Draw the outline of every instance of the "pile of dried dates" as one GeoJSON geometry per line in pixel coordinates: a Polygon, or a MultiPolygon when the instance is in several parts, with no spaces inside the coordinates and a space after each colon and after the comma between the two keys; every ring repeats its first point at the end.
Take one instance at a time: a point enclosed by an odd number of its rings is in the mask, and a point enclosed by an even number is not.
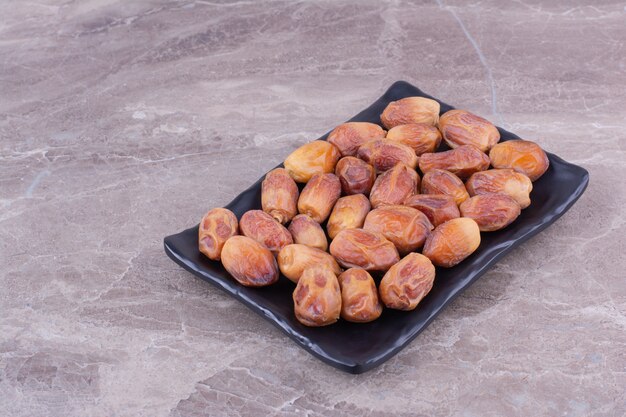
{"type": "Polygon", "coordinates": [[[512,140],[499,143],[500,134],[492,123],[466,110],[451,110],[440,116],[440,103],[424,97],[408,97],[389,104],[381,115],[381,125],[363,122],[345,123],[334,129],[325,141],[317,140],[301,146],[286,158],[283,167],[268,172],[262,184],[262,210],[249,210],[239,220],[229,209],[213,208],[202,219],[199,229],[199,250],[211,260],[220,260],[230,275],[242,285],[255,287],[271,285],[283,275],[296,284],[293,294],[295,317],[305,326],[324,326],[336,322],[340,317],[350,322],[368,322],[377,319],[385,308],[413,311],[432,288],[437,267],[453,267],[471,255],[480,245],[482,232],[497,231],[511,224],[530,203],[531,184],[545,173],[549,165],[547,155],[536,143],[524,140],[512,140]],[[442,140],[452,149],[436,153],[442,140]],[[301,191],[296,183],[305,184],[301,191]]]}

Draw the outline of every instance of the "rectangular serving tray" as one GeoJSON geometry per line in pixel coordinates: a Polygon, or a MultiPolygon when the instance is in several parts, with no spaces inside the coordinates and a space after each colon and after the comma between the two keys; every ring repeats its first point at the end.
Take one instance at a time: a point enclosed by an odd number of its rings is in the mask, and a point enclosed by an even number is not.
{"type": "MultiPolygon", "coordinates": [[[[341,320],[335,324],[320,328],[310,328],[299,323],[294,317],[292,295],[295,284],[283,277],[274,285],[262,288],[250,288],[242,286],[232,279],[219,262],[209,260],[198,251],[198,226],[164,238],[165,253],[175,262],[198,277],[215,285],[240,301],[282,330],[299,345],[323,361],[339,369],[356,374],[372,369],[395,355],[429,325],[445,306],[487,271],[497,261],[516,247],[553,223],[575,203],[587,187],[589,175],[585,169],[567,162],[555,155],[548,153],[550,164],[548,171],[533,184],[532,203],[509,227],[497,232],[481,233],[482,241],[477,251],[457,266],[448,269],[437,268],[434,287],[414,311],[407,312],[385,309],[379,320],[364,324],[351,323],[341,320]]],[[[398,81],[392,85],[382,97],[350,120],[380,124],[380,114],[389,102],[411,96],[421,96],[436,99],[441,105],[441,114],[453,108],[404,81],[398,81]]],[[[240,218],[245,211],[261,208],[261,178],[226,206],[240,218]]],[[[516,135],[499,128],[502,141],[520,138],[516,135]]]]}

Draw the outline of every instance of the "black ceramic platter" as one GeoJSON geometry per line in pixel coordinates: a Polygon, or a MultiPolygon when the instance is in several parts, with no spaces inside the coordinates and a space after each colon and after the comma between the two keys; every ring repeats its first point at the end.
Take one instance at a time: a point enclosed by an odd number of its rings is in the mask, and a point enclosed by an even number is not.
{"type": "MultiPolygon", "coordinates": [[[[309,352],[330,365],[351,373],[362,373],[379,365],[395,355],[429,325],[445,306],[487,271],[492,265],[519,245],[552,224],[570,208],[583,193],[588,183],[589,175],[585,169],[567,162],[549,152],[550,168],[540,179],[533,183],[532,204],[508,227],[500,231],[481,234],[482,241],[477,251],[458,265],[450,269],[437,268],[434,287],[413,312],[404,312],[385,309],[379,320],[364,324],[351,323],[341,320],[336,324],[319,328],[309,328],[299,323],[294,316],[292,297],[295,284],[282,276],[276,284],[262,288],[250,288],[242,286],[232,279],[219,262],[209,260],[198,251],[198,225],[164,239],[165,251],[171,259],[196,276],[218,287],[243,303],[286,333],[288,337],[309,352]]],[[[411,96],[431,97],[408,83],[400,81],[393,84],[383,96],[350,120],[380,124],[380,114],[389,102],[411,96]]],[[[226,206],[240,218],[245,211],[261,208],[261,178],[226,206]]],[[[502,141],[518,139],[516,135],[499,128],[502,141]]],[[[436,99],[441,105],[441,114],[454,108],[436,99]]]]}

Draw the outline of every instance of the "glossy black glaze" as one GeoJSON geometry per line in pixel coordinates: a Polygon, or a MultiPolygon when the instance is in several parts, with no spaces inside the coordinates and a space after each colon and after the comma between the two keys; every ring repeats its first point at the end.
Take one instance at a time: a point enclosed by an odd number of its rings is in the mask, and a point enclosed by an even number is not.
{"type": "MultiPolygon", "coordinates": [[[[566,162],[555,155],[549,154],[550,168],[533,186],[531,206],[524,210],[515,222],[502,231],[481,234],[482,240],[480,247],[475,253],[456,267],[448,269],[438,268],[434,288],[413,312],[403,312],[386,309],[378,320],[365,324],[348,323],[342,320],[336,324],[321,328],[309,328],[300,324],[294,317],[292,295],[295,284],[283,277],[273,286],[262,288],[247,288],[240,285],[230,277],[219,262],[210,261],[199,252],[197,240],[198,226],[164,238],[164,244],[167,255],[190,272],[224,290],[284,331],[287,335],[308,351],[330,365],[351,373],[362,373],[379,365],[397,353],[420,333],[446,305],[483,274],[499,259],[516,247],[554,222],[569,209],[582,194],[588,184],[589,176],[585,169],[566,162]]],[[[382,97],[350,120],[380,123],[379,115],[389,102],[408,96],[421,96],[433,98],[408,83],[401,81],[393,84],[382,97]]],[[[248,210],[260,208],[261,178],[255,184],[235,198],[227,207],[239,217],[248,210]]],[[[503,141],[519,138],[515,135],[499,128],[503,141]]],[[[450,105],[440,102],[442,113],[451,109],[450,105]]]]}

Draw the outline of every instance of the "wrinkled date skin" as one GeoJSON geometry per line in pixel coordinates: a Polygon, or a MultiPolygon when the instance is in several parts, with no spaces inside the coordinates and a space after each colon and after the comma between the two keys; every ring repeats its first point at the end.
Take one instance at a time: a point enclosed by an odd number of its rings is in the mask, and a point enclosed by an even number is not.
{"type": "Polygon", "coordinates": [[[456,265],[473,253],[478,247],[481,241],[479,228],[477,224],[473,219],[462,217],[450,220],[436,227],[427,240],[424,246],[422,253],[432,261],[436,266],[445,267],[451,267],[456,265]]]}
{"type": "Polygon", "coordinates": [[[292,244],[284,247],[279,253],[277,259],[280,270],[285,277],[294,282],[298,282],[303,272],[307,269],[317,265],[323,265],[327,266],[337,275],[342,271],[335,259],[327,252],[301,244],[292,244]]]}
{"type": "Polygon", "coordinates": [[[513,222],[521,214],[521,207],[515,200],[507,195],[501,194],[482,194],[470,198],[460,205],[460,211],[462,216],[475,220],[481,232],[497,231],[504,228],[513,222]]]}
{"type": "Polygon", "coordinates": [[[234,213],[227,209],[223,208],[214,208],[207,212],[200,223],[199,230],[199,251],[210,259],[215,260],[220,260],[221,252],[225,242],[231,237],[238,234],[238,222],[234,213]]]}
{"type": "Polygon", "coordinates": [[[226,241],[223,248],[221,258],[223,266],[231,276],[241,284],[245,286],[255,287],[266,286],[275,283],[278,279],[279,275],[276,260],[269,249],[251,238],[244,236],[234,236],[226,241]]]}
{"type": "Polygon", "coordinates": [[[489,154],[493,168],[509,168],[526,175],[534,182],[538,179],[546,172],[549,167],[549,160],[546,154],[540,146],[533,142],[524,140],[511,140],[494,145],[489,154]]]}
{"type": "Polygon", "coordinates": [[[377,173],[381,173],[393,168],[396,164],[400,162],[413,169],[417,167],[417,157],[414,151],[409,147],[400,143],[384,139],[378,139],[366,143],[359,148],[357,156],[374,167],[377,173]]]}
{"type": "Polygon", "coordinates": [[[370,194],[370,200],[372,207],[377,208],[386,205],[399,205],[410,196],[417,193],[420,185],[420,178],[416,171],[403,164],[399,163],[391,169],[380,175],[376,180],[370,194]]]}
{"type": "Polygon", "coordinates": [[[297,185],[285,169],[281,168],[276,168],[268,173],[262,183],[262,190],[261,199],[263,211],[267,213],[280,223],[285,224],[291,220],[297,213],[297,203],[299,195],[299,191],[297,185]]]}
{"type": "Polygon", "coordinates": [[[357,194],[349,196],[341,197],[334,206],[327,223],[328,236],[332,239],[342,230],[353,228],[361,228],[367,215],[371,208],[368,198],[361,194],[357,194]]]}
{"type": "Polygon", "coordinates": [[[448,171],[438,169],[434,169],[424,174],[421,184],[421,190],[422,194],[443,194],[452,197],[457,205],[468,199],[470,196],[466,189],[464,184],[458,176],[448,171]]]}
{"type": "Polygon", "coordinates": [[[406,206],[395,205],[393,206],[384,206],[373,210],[367,215],[362,229],[381,234],[395,245],[401,256],[414,251],[423,246],[423,244],[433,228],[433,226],[424,213],[416,209],[406,206]]]}
{"type": "Polygon", "coordinates": [[[341,290],[342,301],[341,316],[344,320],[361,323],[370,322],[377,319],[382,314],[382,306],[379,300],[378,293],[375,282],[369,273],[363,269],[357,268],[352,268],[343,272],[338,278],[341,290]]]}
{"type": "Polygon", "coordinates": [[[318,266],[306,270],[299,281],[293,293],[294,311],[296,317],[299,322],[307,326],[316,327],[329,325],[335,323],[340,317],[342,302],[341,292],[337,277],[332,270],[324,266],[318,266]]]}
{"type": "Polygon", "coordinates": [[[359,147],[370,140],[384,138],[386,133],[379,125],[366,122],[349,122],[337,126],[328,136],[328,142],[336,146],[340,152],[342,156],[355,156],[359,147]]]}
{"type": "Polygon", "coordinates": [[[431,125],[422,123],[415,123],[413,124],[399,125],[392,128],[387,132],[386,139],[392,141],[408,146],[413,149],[417,156],[427,153],[435,152],[442,140],[442,136],[439,130],[435,127],[431,125]]]}
{"type": "Polygon", "coordinates": [[[272,253],[276,254],[286,245],[293,243],[292,237],[287,229],[268,214],[260,210],[250,210],[241,217],[239,225],[242,235],[249,237],[267,247],[272,253]]]}
{"type": "Polygon", "coordinates": [[[299,214],[293,218],[289,225],[288,229],[292,236],[295,244],[303,244],[307,246],[326,251],[328,247],[328,242],[325,234],[320,224],[307,215],[303,214],[299,214]]]}
{"type": "Polygon", "coordinates": [[[471,196],[486,194],[505,194],[516,200],[523,210],[531,204],[530,195],[533,188],[532,182],[527,176],[512,169],[493,169],[473,174],[467,181],[465,185],[467,190],[471,196]]]}
{"type": "Polygon", "coordinates": [[[442,194],[419,194],[408,197],[404,202],[404,205],[415,208],[425,214],[434,227],[435,227],[451,219],[460,217],[460,212],[458,206],[453,198],[450,196],[442,194]]]}
{"type": "Polygon", "coordinates": [[[303,145],[294,151],[285,159],[284,164],[285,168],[289,174],[296,182],[303,183],[307,183],[314,175],[333,172],[337,162],[341,156],[339,150],[333,145],[325,141],[317,140],[303,145]]]}
{"type": "Polygon", "coordinates": [[[474,173],[488,169],[490,160],[488,156],[473,145],[464,145],[448,151],[435,153],[426,153],[421,156],[419,160],[419,167],[423,174],[434,169],[441,169],[449,171],[453,173],[463,180],[465,180],[474,173]]]}
{"type": "Polygon", "coordinates": [[[387,240],[382,234],[370,232],[362,229],[347,229],[340,232],[332,241],[330,245],[330,252],[341,266],[345,268],[359,267],[369,271],[385,271],[399,260],[399,254],[393,243],[387,240]]]}
{"type": "Polygon", "coordinates": [[[381,298],[386,307],[399,310],[409,311],[415,309],[419,303],[431,290],[435,279],[435,268],[432,263],[427,257],[417,253],[411,253],[390,268],[381,281],[379,290],[381,298]]]}
{"type": "Polygon", "coordinates": [[[390,129],[396,126],[415,123],[423,123],[435,126],[439,120],[440,106],[437,101],[423,97],[408,97],[389,103],[381,115],[381,121],[385,128],[390,129]]]}
{"type": "Polygon", "coordinates": [[[376,173],[374,167],[359,158],[349,156],[340,159],[336,166],[335,175],[339,178],[343,193],[347,195],[360,194],[369,195],[370,192],[376,178],[376,173]]]}
{"type": "Polygon", "coordinates": [[[464,145],[474,145],[482,151],[487,153],[500,139],[500,133],[494,125],[486,119],[464,110],[450,110],[441,116],[439,122],[439,126],[445,142],[452,148],[464,145]]]}
{"type": "Polygon", "coordinates": [[[319,223],[321,223],[327,219],[333,207],[341,194],[341,185],[339,179],[333,174],[318,174],[312,177],[302,191],[298,201],[298,211],[302,214],[306,214],[319,223]]]}

